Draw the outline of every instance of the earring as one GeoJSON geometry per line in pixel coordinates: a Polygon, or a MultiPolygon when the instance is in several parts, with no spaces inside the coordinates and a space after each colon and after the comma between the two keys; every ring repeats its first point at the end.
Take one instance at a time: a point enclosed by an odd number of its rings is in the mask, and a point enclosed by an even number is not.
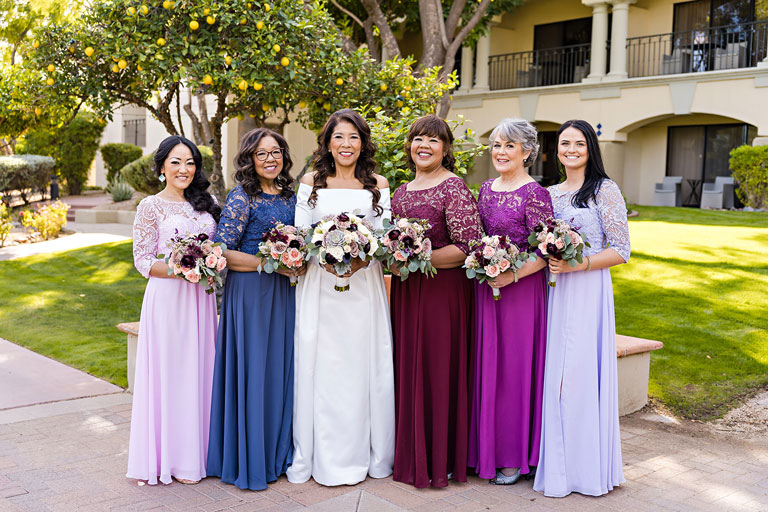
{"type": "Polygon", "coordinates": [[[158,178],[160,182],[165,182],[166,179],[164,174],[161,174],[158,178]]]}

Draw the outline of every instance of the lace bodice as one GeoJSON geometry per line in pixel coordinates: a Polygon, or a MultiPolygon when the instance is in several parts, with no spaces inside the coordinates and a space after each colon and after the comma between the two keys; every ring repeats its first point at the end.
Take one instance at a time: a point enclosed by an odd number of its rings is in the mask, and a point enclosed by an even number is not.
{"type": "Polygon", "coordinates": [[[311,186],[303,183],[299,185],[296,212],[295,225],[299,227],[308,227],[318,222],[325,216],[347,212],[362,215],[377,229],[383,228],[383,218],[391,218],[389,188],[380,189],[380,198],[377,204],[385,210],[380,216],[376,216],[372,206],[372,197],[369,191],[362,189],[319,189],[316,203],[314,207],[309,206],[308,200],[312,190],[311,186]]]}
{"type": "Polygon", "coordinates": [[[613,249],[623,258],[625,262],[629,260],[631,247],[627,219],[626,205],[618,185],[611,180],[604,179],[596,197],[596,201],[591,202],[587,208],[575,208],[571,202],[575,191],[559,191],[559,185],[548,187],[552,200],[555,217],[564,220],[577,229],[580,233],[592,246],[584,249],[584,255],[592,255],[601,251],[609,246],[613,249]]]}
{"type": "Polygon", "coordinates": [[[150,269],[155,262],[160,261],[156,254],[163,253],[167,255],[170,239],[178,235],[184,236],[192,234],[206,233],[211,238],[215,232],[216,224],[212,216],[207,212],[197,212],[189,202],[175,202],[166,200],[156,196],[148,196],[139,203],[133,226],[133,247],[134,263],[137,269],[145,278],[149,278],[150,269]]]}
{"type": "Polygon", "coordinates": [[[478,201],[478,207],[486,235],[507,235],[514,244],[524,251],[529,249],[527,240],[530,233],[539,222],[553,216],[552,202],[549,193],[537,183],[533,182],[528,183],[513,191],[492,191],[493,178],[483,183],[480,190],[478,201]]]}
{"type": "Polygon", "coordinates": [[[241,185],[237,185],[229,193],[219,222],[214,241],[226,243],[227,248],[254,255],[258,253],[258,248],[263,234],[280,222],[293,226],[296,202],[296,195],[286,198],[276,195],[263,193],[254,198],[250,197],[244,190],[241,185]]]}
{"type": "Polygon", "coordinates": [[[397,217],[417,218],[426,219],[432,225],[427,234],[431,241],[433,248],[438,249],[452,244],[468,254],[468,242],[482,237],[483,229],[476,201],[462,178],[452,177],[429,189],[412,191],[407,190],[407,184],[401,186],[395,191],[392,201],[393,215],[397,217]]]}

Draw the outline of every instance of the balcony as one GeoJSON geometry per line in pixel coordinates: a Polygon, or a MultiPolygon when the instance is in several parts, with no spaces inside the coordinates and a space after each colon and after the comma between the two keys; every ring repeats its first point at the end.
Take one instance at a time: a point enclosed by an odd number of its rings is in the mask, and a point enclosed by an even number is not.
{"type": "Polygon", "coordinates": [[[513,53],[491,56],[489,60],[489,84],[491,90],[531,87],[576,83],[580,82],[589,72],[590,44],[582,44],[555,48],[513,53]]]}
{"type": "Polygon", "coordinates": [[[627,71],[630,78],[673,74],[690,73],[754,67],[766,57],[766,43],[768,39],[768,21],[755,22],[697,30],[661,34],[631,38],[627,38],[627,71]]]}

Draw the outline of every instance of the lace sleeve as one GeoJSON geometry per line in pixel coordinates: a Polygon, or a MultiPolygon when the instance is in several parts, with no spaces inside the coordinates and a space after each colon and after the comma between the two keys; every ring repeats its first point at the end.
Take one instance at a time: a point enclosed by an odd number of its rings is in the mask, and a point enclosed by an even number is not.
{"type": "Polygon", "coordinates": [[[391,220],[392,216],[391,207],[390,191],[388,187],[384,189],[379,189],[381,195],[378,204],[380,206],[383,208],[383,214],[374,217],[374,227],[377,229],[383,229],[383,219],[386,218],[391,220]]]}
{"type": "Polygon", "coordinates": [[[158,206],[151,195],[139,203],[133,226],[133,252],[135,268],[146,278],[150,278],[150,269],[156,262],[161,260],[157,257],[159,236],[158,223],[158,206]]]}
{"type": "Polygon", "coordinates": [[[449,187],[445,209],[445,216],[451,242],[466,254],[469,252],[469,241],[482,238],[483,228],[476,200],[462,179],[448,179],[452,182],[449,187]]]}
{"type": "MultiPolygon", "coordinates": [[[[526,231],[528,235],[536,225],[545,220],[554,216],[551,197],[546,188],[536,186],[526,199],[524,207],[526,231]]],[[[540,250],[536,249],[535,253],[541,256],[540,250]]],[[[528,250],[531,250],[529,245],[528,250]]]]}
{"type": "Polygon", "coordinates": [[[312,208],[308,205],[308,200],[312,190],[312,186],[310,186],[303,183],[299,185],[295,214],[295,225],[298,227],[310,227],[312,224],[312,208]]]}
{"type": "Polygon", "coordinates": [[[241,240],[249,220],[250,208],[250,198],[240,185],[232,189],[229,193],[224,207],[222,211],[214,240],[216,242],[222,242],[226,245],[228,249],[239,250],[241,240]]]}
{"type": "Polygon", "coordinates": [[[629,260],[631,250],[628,226],[626,205],[619,188],[615,182],[608,180],[604,180],[596,197],[598,212],[602,229],[610,248],[614,249],[626,262],[629,260]]]}

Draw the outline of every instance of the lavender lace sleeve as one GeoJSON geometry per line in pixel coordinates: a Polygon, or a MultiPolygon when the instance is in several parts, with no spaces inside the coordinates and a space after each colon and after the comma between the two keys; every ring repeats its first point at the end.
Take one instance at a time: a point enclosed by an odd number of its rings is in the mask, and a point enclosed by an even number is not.
{"type": "Polygon", "coordinates": [[[159,230],[158,224],[159,218],[159,206],[156,199],[151,196],[141,201],[137,208],[137,211],[133,226],[133,253],[135,268],[146,278],[150,278],[150,270],[154,263],[161,260],[155,256],[158,252],[159,230]]]}
{"type": "Polygon", "coordinates": [[[447,186],[447,202],[445,206],[445,216],[451,242],[467,255],[469,251],[469,241],[481,238],[483,233],[483,228],[477,204],[474,197],[465,183],[460,179],[450,179],[445,181],[447,186]]]}
{"type": "Polygon", "coordinates": [[[239,184],[229,193],[224,207],[222,211],[214,241],[225,243],[228,249],[238,250],[240,246],[240,242],[242,238],[249,220],[250,208],[250,200],[247,194],[239,184]]]}
{"type": "Polygon", "coordinates": [[[610,180],[604,180],[596,197],[597,208],[602,229],[610,248],[614,249],[626,262],[629,260],[631,249],[627,218],[626,204],[622,196],[620,189],[616,183],[610,180]]]}

